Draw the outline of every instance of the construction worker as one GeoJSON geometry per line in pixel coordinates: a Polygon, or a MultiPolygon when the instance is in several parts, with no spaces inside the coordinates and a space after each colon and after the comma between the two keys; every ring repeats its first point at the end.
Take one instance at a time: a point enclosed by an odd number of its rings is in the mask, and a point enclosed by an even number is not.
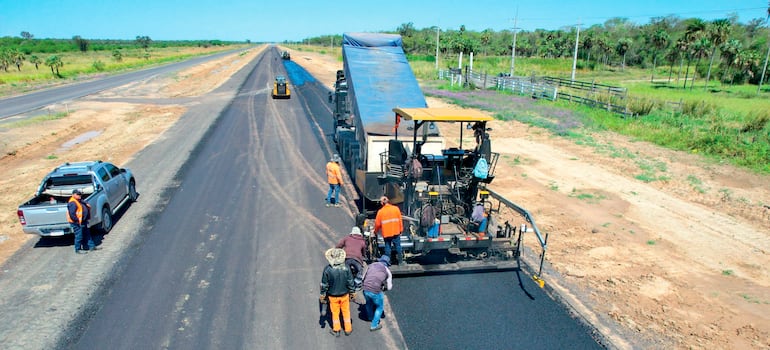
{"type": "Polygon", "coordinates": [[[380,321],[383,312],[384,300],[383,291],[392,289],[392,274],[388,267],[390,263],[389,255],[382,255],[377,262],[371,264],[366,274],[363,284],[364,292],[364,296],[366,300],[366,305],[367,317],[371,320],[370,331],[376,331],[382,328],[380,321]]]}
{"type": "Polygon", "coordinates": [[[342,314],[344,326],[344,331],[346,336],[352,334],[352,323],[350,311],[350,299],[354,292],[354,286],[353,277],[345,262],[346,255],[344,249],[332,248],[325,252],[325,256],[329,263],[324,269],[320,286],[320,295],[319,300],[323,303],[327,302],[327,297],[331,309],[332,317],[332,328],[330,331],[335,337],[339,337],[341,329],[340,320],[340,310],[342,314]]]}
{"type": "Polygon", "coordinates": [[[91,250],[95,250],[96,248],[88,228],[88,221],[90,218],[90,205],[82,200],[82,192],[78,189],[74,189],[67,205],[68,211],[67,219],[74,234],[74,248],[76,254],[84,254],[91,250]]]}
{"type": "Polygon", "coordinates": [[[341,171],[340,166],[340,157],[338,154],[334,154],[331,159],[326,165],[326,172],[329,188],[326,199],[326,207],[329,207],[333,205],[336,207],[340,207],[339,198],[340,186],[343,184],[341,171]],[[332,202],[332,194],[334,196],[332,202]]]}
{"type": "Polygon", "coordinates": [[[346,254],[345,264],[350,268],[354,276],[354,283],[356,292],[360,291],[364,272],[364,255],[366,251],[366,243],[359,227],[354,226],[351,230],[351,233],[337,243],[336,248],[340,248],[344,250],[346,254]]]}
{"type": "Polygon", "coordinates": [[[402,263],[403,259],[402,249],[400,240],[400,236],[403,231],[403,224],[401,211],[397,206],[391,205],[387,196],[381,196],[380,201],[381,207],[376,214],[374,230],[375,233],[380,232],[384,241],[384,254],[389,256],[391,261],[395,260],[391,254],[391,245],[395,246],[397,257],[396,265],[402,263]]]}

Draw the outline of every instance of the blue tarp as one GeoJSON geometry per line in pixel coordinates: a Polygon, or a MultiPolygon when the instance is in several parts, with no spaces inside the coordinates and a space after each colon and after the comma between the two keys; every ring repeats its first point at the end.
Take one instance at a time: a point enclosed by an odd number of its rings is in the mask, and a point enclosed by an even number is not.
{"type": "MultiPolygon", "coordinates": [[[[407,108],[422,108],[428,105],[404,53],[400,35],[394,34],[366,33],[344,33],[342,50],[344,70],[348,83],[353,115],[368,134],[383,135],[394,135],[395,113],[391,110],[396,107],[407,108]]],[[[399,137],[412,135],[411,131],[406,130],[407,123],[401,123],[398,133],[399,137]]]]}

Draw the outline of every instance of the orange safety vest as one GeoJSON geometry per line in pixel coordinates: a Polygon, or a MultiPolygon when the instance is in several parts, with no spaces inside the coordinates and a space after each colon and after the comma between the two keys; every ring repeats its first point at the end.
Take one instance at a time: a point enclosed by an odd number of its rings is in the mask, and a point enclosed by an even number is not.
{"type": "Polygon", "coordinates": [[[393,237],[402,233],[403,227],[402,215],[399,208],[387,202],[377,213],[375,223],[375,232],[381,230],[383,238],[393,237]]]}
{"type": "Polygon", "coordinates": [[[328,162],[326,166],[327,179],[329,184],[337,184],[342,185],[342,177],[340,167],[336,162],[328,162]]]}
{"type": "Polygon", "coordinates": [[[76,223],[81,224],[83,221],[83,207],[80,202],[73,197],[70,197],[69,201],[67,202],[74,202],[77,208],[76,211],[77,221],[70,217],[69,212],[69,210],[67,216],[69,224],[70,223],[76,223]]]}

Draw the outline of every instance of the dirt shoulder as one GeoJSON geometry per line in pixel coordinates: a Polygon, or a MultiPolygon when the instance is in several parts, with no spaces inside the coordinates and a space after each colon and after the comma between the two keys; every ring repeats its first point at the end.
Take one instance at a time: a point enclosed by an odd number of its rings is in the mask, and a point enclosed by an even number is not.
{"type": "MultiPolygon", "coordinates": [[[[540,229],[549,234],[547,262],[557,275],[544,275],[547,284],[619,348],[677,348],[700,349],[729,348],[770,348],[770,252],[770,177],[757,175],[728,165],[716,164],[697,155],[672,151],[610,133],[593,133],[591,144],[578,144],[572,140],[554,136],[546,130],[513,121],[493,121],[492,129],[493,150],[501,154],[492,188],[526,208],[533,214],[540,229]],[[651,182],[643,181],[645,172],[659,179],[651,182]]],[[[334,57],[301,51],[292,51],[292,58],[320,80],[331,85],[342,66],[334,57]]],[[[442,130],[450,144],[459,138],[456,130],[442,130]]],[[[428,97],[430,107],[446,106],[447,102],[428,97]]],[[[529,239],[534,248],[534,237],[529,239]]]]}
{"type": "MultiPolygon", "coordinates": [[[[544,276],[550,287],[621,348],[770,348],[770,273],[770,237],[770,177],[756,175],[725,165],[708,162],[697,155],[674,152],[611,134],[593,134],[593,145],[577,144],[571,140],[552,136],[548,131],[520,123],[496,121],[492,123],[493,150],[502,154],[492,188],[530,210],[542,231],[549,233],[548,264],[556,273],[544,276]],[[653,168],[663,180],[647,183],[635,178],[643,169],[653,168]]],[[[31,196],[43,175],[65,160],[101,159],[124,165],[138,151],[159,138],[201,94],[214,89],[260,52],[252,49],[244,56],[234,55],[187,70],[172,77],[162,77],[108,91],[65,106],[51,106],[51,110],[71,112],[63,119],[33,122],[26,125],[0,123],[0,263],[34,237],[22,233],[14,211],[18,205],[31,196]],[[145,103],[116,102],[120,97],[137,98],[145,103]],[[180,102],[172,104],[157,104],[158,100],[180,102]]],[[[330,56],[291,50],[292,59],[329,87],[342,63],[330,56]]],[[[441,106],[445,102],[429,98],[429,106],[441,106]]],[[[445,131],[449,143],[459,136],[445,131]]]]}
{"type": "Polygon", "coordinates": [[[21,247],[38,237],[23,233],[16,214],[17,206],[32,197],[40,181],[47,172],[64,162],[99,159],[121,165],[129,161],[133,155],[157,139],[184,114],[190,104],[195,103],[195,98],[215,89],[262,51],[264,47],[248,50],[246,54],[237,53],[184,70],[173,76],[156,77],[147,81],[131,84],[86,97],[65,105],[54,105],[47,107],[51,114],[68,113],[63,118],[35,117],[15,117],[0,123],[0,263],[4,262],[21,247]],[[128,99],[141,102],[120,102],[128,99]],[[164,104],[156,103],[163,98],[164,104]]]}

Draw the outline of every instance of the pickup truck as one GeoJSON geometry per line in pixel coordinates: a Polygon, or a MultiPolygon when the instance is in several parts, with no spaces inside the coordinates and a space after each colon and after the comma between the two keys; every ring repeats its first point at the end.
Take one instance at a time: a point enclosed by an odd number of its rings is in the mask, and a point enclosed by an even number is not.
{"type": "Polygon", "coordinates": [[[60,236],[73,233],[67,219],[67,203],[74,189],[80,189],[83,193],[83,200],[91,206],[90,228],[96,228],[105,233],[109,232],[113,225],[113,215],[126,204],[136,201],[138,195],[134,177],[130,170],[118,167],[108,162],[96,161],[87,161],[62,164],[45,176],[33,198],[19,206],[17,213],[24,232],[44,236],[60,236]]]}

